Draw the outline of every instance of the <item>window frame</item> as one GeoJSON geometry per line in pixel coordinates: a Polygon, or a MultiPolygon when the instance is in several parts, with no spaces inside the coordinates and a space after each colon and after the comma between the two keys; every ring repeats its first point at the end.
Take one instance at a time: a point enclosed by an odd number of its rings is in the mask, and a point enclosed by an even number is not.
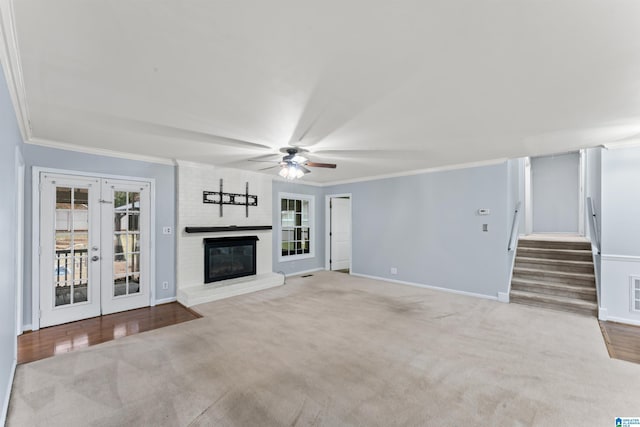
{"type": "Polygon", "coordinates": [[[278,232],[277,243],[278,258],[279,262],[283,262],[314,258],[315,256],[315,223],[315,195],[292,193],[286,193],[282,192],[278,194],[278,208],[277,228],[278,232]],[[308,223],[309,229],[309,253],[289,255],[282,255],[283,236],[282,213],[282,199],[293,200],[307,201],[309,205],[308,223]]]}

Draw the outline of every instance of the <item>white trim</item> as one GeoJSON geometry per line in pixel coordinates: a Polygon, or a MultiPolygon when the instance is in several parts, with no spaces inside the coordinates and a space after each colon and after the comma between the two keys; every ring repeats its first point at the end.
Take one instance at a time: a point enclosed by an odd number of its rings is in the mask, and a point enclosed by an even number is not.
{"type": "Polygon", "coordinates": [[[532,197],[531,160],[530,156],[525,158],[524,177],[525,207],[525,234],[532,234],[533,230],[532,222],[533,216],[532,197]]]}
{"type": "Polygon", "coordinates": [[[177,297],[167,297],[169,298],[156,299],[155,301],[155,305],[160,305],[175,302],[177,301],[177,297]]]}
{"type": "Polygon", "coordinates": [[[31,263],[32,277],[31,284],[32,316],[31,331],[39,330],[40,326],[40,285],[39,281],[40,273],[39,268],[40,258],[39,254],[40,240],[40,173],[60,174],[110,179],[116,179],[149,183],[151,191],[150,192],[151,199],[150,204],[150,270],[149,275],[150,285],[149,306],[155,306],[157,302],[155,298],[156,293],[155,270],[156,251],[155,208],[156,203],[155,196],[156,181],[155,178],[125,176],[86,172],[53,168],[33,166],[32,169],[32,256],[31,263]]]}
{"type": "Polygon", "coordinates": [[[608,310],[605,308],[599,308],[598,313],[598,319],[601,320],[605,321],[608,320],[608,310]]]}
{"type": "Polygon", "coordinates": [[[498,292],[497,295],[497,300],[500,302],[505,303],[509,303],[510,301],[510,297],[508,292],[506,293],[502,292],[498,292]]]}
{"type": "Polygon", "coordinates": [[[31,138],[25,143],[63,150],[95,155],[102,156],[141,161],[152,163],[175,166],[175,161],[172,159],[163,158],[154,156],[130,153],[107,149],[95,147],[82,146],[63,142],[40,138],[31,138]]]}
{"type": "MultiPolygon", "coordinates": [[[[15,373],[17,365],[17,361],[18,360],[14,359],[12,364],[8,383],[2,410],[2,414],[0,418],[0,425],[5,425],[8,413],[11,392],[15,376],[15,373]]],[[[17,343],[16,346],[17,348],[17,343]]]]}
{"type": "Polygon", "coordinates": [[[614,255],[616,254],[601,254],[600,257],[601,257],[601,261],[606,261],[627,262],[640,262],[640,256],[614,255]]]}
{"type": "Polygon", "coordinates": [[[310,239],[311,244],[308,254],[290,255],[283,257],[282,254],[282,233],[281,214],[278,214],[277,225],[277,244],[278,260],[280,263],[285,262],[314,258],[315,254],[316,219],[315,216],[315,195],[293,193],[279,192],[277,202],[277,211],[280,212],[281,201],[283,198],[288,199],[294,199],[307,200],[309,203],[309,217],[310,239]]]}
{"type": "Polygon", "coordinates": [[[579,160],[579,192],[578,227],[578,234],[585,236],[585,197],[586,175],[586,157],[585,150],[578,150],[579,160]]]}
{"type": "Polygon", "coordinates": [[[24,205],[25,163],[20,150],[17,146],[15,152],[16,180],[16,220],[17,224],[16,231],[15,277],[16,293],[16,335],[22,335],[23,311],[24,275],[24,205]]]}
{"type": "Polygon", "coordinates": [[[301,275],[325,270],[321,267],[317,267],[319,268],[316,268],[300,271],[297,272],[285,273],[285,277],[288,278],[293,276],[297,276],[301,275]]]}
{"type": "Polygon", "coordinates": [[[434,286],[412,282],[403,281],[391,279],[375,276],[358,273],[351,272],[351,275],[370,279],[394,283],[398,284],[411,286],[434,290],[473,297],[491,300],[498,301],[498,297],[464,291],[441,287],[434,286]]]}
{"type": "Polygon", "coordinates": [[[331,269],[330,262],[331,238],[330,240],[331,225],[330,198],[349,198],[350,202],[350,228],[351,240],[349,260],[349,270],[352,271],[353,247],[353,198],[352,193],[341,193],[337,194],[331,194],[325,195],[325,270],[330,271],[331,269]]]}
{"type": "Polygon", "coordinates": [[[416,175],[427,173],[439,172],[446,171],[479,167],[496,165],[506,162],[508,158],[500,158],[496,159],[458,164],[421,169],[406,171],[395,173],[384,174],[365,177],[334,181],[320,184],[324,187],[338,185],[355,183],[392,178],[416,175]]]}
{"type": "Polygon", "coordinates": [[[32,246],[31,267],[32,274],[31,281],[32,328],[30,330],[35,331],[39,330],[40,320],[40,288],[39,283],[40,271],[39,267],[40,259],[39,253],[40,245],[40,173],[45,171],[35,165],[32,169],[32,246]]]}
{"type": "Polygon", "coordinates": [[[32,325],[30,324],[23,324],[23,327],[22,332],[28,331],[32,331],[32,325]]]}
{"type": "Polygon", "coordinates": [[[29,122],[29,116],[26,93],[19,49],[15,24],[15,15],[13,5],[13,0],[0,0],[0,62],[3,67],[9,93],[12,100],[22,138],[25,141],[31,138],[32,134],[29,122]]]}

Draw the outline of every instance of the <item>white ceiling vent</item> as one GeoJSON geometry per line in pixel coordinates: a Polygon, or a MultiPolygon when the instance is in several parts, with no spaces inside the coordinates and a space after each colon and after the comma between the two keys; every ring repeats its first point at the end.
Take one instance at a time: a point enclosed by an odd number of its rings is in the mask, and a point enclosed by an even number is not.
{"type": "Polygon", "coordinates": [[[640,276],[630,276],[630,291],[631,311],[640,312],[640,276]]]}

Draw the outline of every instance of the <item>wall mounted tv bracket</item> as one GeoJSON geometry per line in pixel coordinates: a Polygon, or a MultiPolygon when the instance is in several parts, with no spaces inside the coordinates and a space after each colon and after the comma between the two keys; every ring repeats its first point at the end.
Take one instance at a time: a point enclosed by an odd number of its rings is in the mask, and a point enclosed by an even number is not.
{"type": "Polygon", "coordinates": [[[249,206],[258,206],[258,195],[249,195],[249,183],[246,181],[245,194],[237,193],[227,193],[223,192],[223,179],[220,179],[220,188],[218,192],[203,191],[203,203],[208,204],[220,204],[219,212],[219,216],[223,218],[223,205],[244,205],[246,217],[249,217],[249,206]]]}

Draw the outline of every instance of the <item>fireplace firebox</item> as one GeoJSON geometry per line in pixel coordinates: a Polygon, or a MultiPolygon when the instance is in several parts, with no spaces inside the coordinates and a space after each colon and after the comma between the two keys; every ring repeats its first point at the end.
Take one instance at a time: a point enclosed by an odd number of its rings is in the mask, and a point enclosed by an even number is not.
{"type": "Polygon", "coordinates": [[[210,238],[204,238],[204,282],[207,283],[253,275],[256,275],[256,244],[259,239],[257,236],[240,236],[236,237],[210,238]]]}

